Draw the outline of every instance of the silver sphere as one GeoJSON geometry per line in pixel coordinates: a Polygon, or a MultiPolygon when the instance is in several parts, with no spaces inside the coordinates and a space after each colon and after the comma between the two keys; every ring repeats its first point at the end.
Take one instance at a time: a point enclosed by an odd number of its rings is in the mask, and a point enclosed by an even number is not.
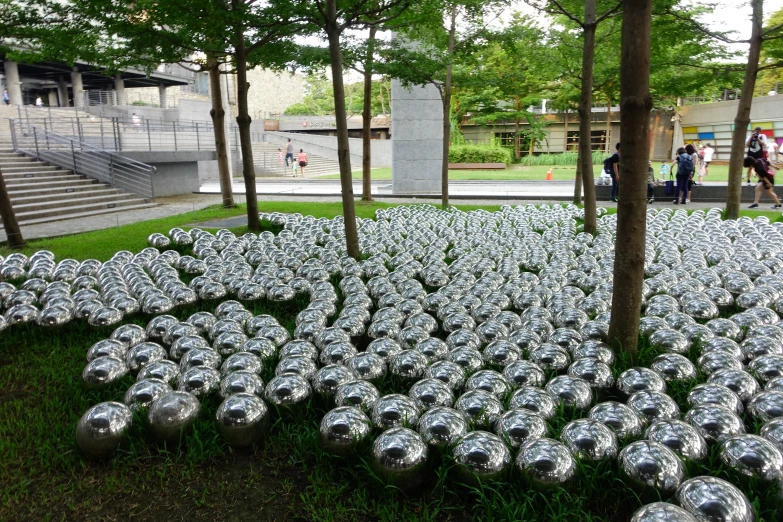
{"type": "Polygon", "coordinates": [[[766,422],[774,418],[783,417],[783,391],[776,391],[771,390],[767,391],[762,391],[753,396],[748,402],[747,407],[747,411],[751,416],[766,422]]]}
{"type": "Polygon", "coordinates": [[[249,393],[261,397],[264,393],[264,385],[263,381],[257,374],[245,371],[236,371],[224,376],[220,383],[220,395],[225,399],[232,395],[239,393],[249,393]]]}
{"type": "Polygon", "coordinates": [[[422,410],[422,405],[415,399],[399,394],[390,394],[379,398],[373,405],[371,418],[374,426],[381,429],[385,429],[397,427],[415,427],[422,410]]]}
{"type": "Polygon", "coordinates": [[[676,454],[666,446],[657,442],[644,440],[632,443],[624,448],[619,455],[621,471],[634,483],[642,487],[653,488],[661,493],[668,494],[672,493],[678,488],[684,477],[684,469],[682,463],[676,454]]]}
{"type": "Polygon", "coordinates": [[[730,437],[721,444],[721,460],[729,467],[738,471],[744,475],[768,482],[781,480],[783,476],[783,455],[776,445],[763,437],[747,434],[730,437]]]}
{"type": "Polygon", "coordinates": [[[689,393],[687,399],[688,403],[691,407],[712,404],[725,407],[738,415],[742,414],[744,407],[740,398],[731,390],[723,385],[712,383],[706,383],[694,387],[689,393]]]}
{"type": "Polygon", "coordinates": [[[778,418],[768,422],[761,428],[760,433],[761,436],[775,444],[783,452],[783,419],[778,418]]]}
{"type": "Polygon", "coordinates": [[[696,461],[702,460],[707,454],[707,443],[695,428],[685,422],[677,420],[659,420],[650,425],[645,434],[647,439],[663,444],[683,458],[696,461]]]}
{"type": "Polygon", "coordinates": [[[680,411],[676,402],[670,397],[662,392],[646,391],[643,391],[632,394],[628,399],[626,404],[633,409],[636,413],[644,418],[646,422],[650,423],[660,420],[677,419],[680,415],[680,411]]]}
{"type": "Polygon", "coordinates": [[[354,380],[341,384],[337,389],[335,395],[335,404],[338,406],[349,406],[357,408],[366,413],[371,411],[376,401],[380,398],[380,394],[375,386],[367,381],[359,380],[354,380]]]}
{"type": "Polygon", "coordinates": [[[497,420],[504,411],[502,403],[495,397],[491,394],[483,390],[473,390],[465,393],[459,397],[455,403],[454,408],[467,416],[469,420],[479,427],[491,427],[497,420]]]}
{"type": "Polygon", "coordinates": [[[216,420],[218,431],[230,446],[237,448],[249,447],[259,439],[267,429],[269,418],[268,408],[261,398],[251,393],[238,393],[230,396],[223,401],[216,412],[216,420]]]}
{"type": "Polygon", "coordinates": [[[636,511],[632,516],[629,522],[699,522],[694,516],[687,511],[675,505],[662,502],[656,502],[644,506],[636,511]]]}
{"type": "Polygon", "coordinates": [[[643,428],[643,421],[635,411],[629,407],[621,403],[612,401],[607,401],[596,405],[588,412],[588,418],[601,422],[613,430],[618,439],[637,438],[641,435],[643,428]]]}
{"type": "Polygon", "coordinates": [[[516,465],[525,477],[534,484],[541,486],[558,486],[567,482],[575,475],[576,467],[576,462],[567,447],[560,442],[546,438],[541,438],[526,442],[521,447],[516,461],[516,465]]]}
{"type": "Polygon", "coordinates": [[[556,377],[549,381],[545,387],[546,391],[555,398],[556,401],[568,407],[573,407],[577,409],[583,410],[588,408],[593,399],[593,392],[588,382],[582,379],[568,375],[562,375],[556,377]]]}
{"type": "Polygon", "coordinates": [[[270,380],[264,391],[264,398],[269,402],[279,407],[291,407],[302,403],[310,398],[312,391],[309,383],[301,375],[293,373],[286,373],[277,376],[270,380]]]}
{"type": "Polygon", "coordinates": [[[328,412],[321,421],[319,430],[320,440],[327,452],[334,454],[344,455],[357,446],[370,435],[372,424],[368,416],[359,409],[348,406],[340,406],[328,412]]]}
{"type": "Polygon", "coordinates": [[[530,386],[523,386],[513,393],[509,402],[509,409],[515,409],[519,408],[529,410],[546,420],[551,419],[555,414],[557,407],[556,401],[549,392],[542,389],[530,386]]]}
{"type": "Polygon", "coordinates": [[[166,360],[168,355],[165,349],[157,343],[149,342],[142,342],[129,349],[125,358],[126,364],[131,372],[137,372],[149,363],[166,360]]]}
{"type": "Polygon", "coordinates": [[[618,450],[618,444],[616,434],[602,423],[591,419],[578,419],[565,424],[559,438],[575,456],[582,460],[597,461],[609,457],[616,457],[618,450]]]}
{"type": "Polygon", "coordinates": [[[545,436],[548,430],[548,426],[543,418],[527,409],[513,409],[503,414],[496,422],[494,426],[495,433],[502,439],[512,448],[518,448],[527,441],[541,438],[545,436]]]}
{"type": "Polygon", "coordinates": [[[169,360],[162,360],[147,364],[141,369],[137,375],[137,380],[153,378],[158,379],[170,384],[176,382],[180,373],[180,366],[169,360]]]}
{"type": "Polygon", "coordinates": [[[124,402],[132,411],[147,408],[157,399],[161,396],[172,391],[171,386],[166,382],[162,380],[153,378],[139,380],[129,387],[124,396],[124,402]]]}
{"type": "Polygon", "coordinates": [[[745,428],[741,419],[736,415],[726,408],[714,405],[696,406],[687,412],[684,420],[698,431],[707,442],[722,442],[733,435],[745,434],[745,428]]]}
{"type": "Polygon", "coordinates": [[[430,365],[425,371],[424,377],[437,379],[443,382],[452,390],[457,390],[463,387],[466,379],[465,370],[460,366],[452,361],[438,361],[430,365]]]}
{"type": "Polygon", "coordinates": [[[173,391],[160,397],[150,405],[147,418],[154,435],[161,441],[176,442],[189,432],[201,409],[201,405],[198,399],[191,394],[183,391],[173,391]]]}
{"type": "Polygon", "coordinates": [[[422,404],[425,410],[433,407],[442,406],[451,407],[454,402],[454,395],[449,387],[440,380],[432,378],[426,378],[418,381],[411,386],[408,395],[422,404]]]}
{"type": "Polygon", "coordinates": [[[123,378],[128,372],[128,368],[124,361],[106,356],[102,356],[94,359],[87,364],[82,373],[82,377],[85,383],[94,387],[105,387],[123,378]]]}
{"type": "Polygon", "coordinates": [[[371,463],[375,473],[396,487],[403,489],[410,489],[418,487],[423,483],[426,472],[428,453],[427,445],[416,432],[406,428],[398,427],[383,432],[373,443],[371,463]]]}
{"type": "Polygon", "coordinates": [[[503,478],[508,470],[511,463],[511,452],[497,435],[482,431],[473,431],[461,438],[457,443],[453,450],[458,472],[469,482],[474,482],[477,477],[483,480],[498,480],[503,478]]]}
{"type": "Polygon", "coordinates": [[[648,368],[639,367],[641,368],[632,368],[625,371],[617,378],[617,389],[628,397],[636,393],[642,391],[666,392],[666,385],[664,379],[656,372],[648,368]]]}
{"type": "Polygon", "coordinates": [[[545,383],[546,379],[543,370],[537,365],[531,362],[523,360],[518,360],[508,365],[503,368],[502,374],[512,388],[517,389],[523,386],[529,386],[540,387],[545,383]]]}
{"type": "Polygon", "coordinates": [[[745,495],[735,486],[724,480],[709,476],[701,476],[684,481],[676,492],[676,498],[680,505],[699,520],[714,522],[755,522],[754,510],[745,495]]]}
{"type": "Polygon", "coordinates": [[[104,402],[89,408],[79,420],[76,430],[76,442],[80,449],[85,455],[96,458],[105,458],[111,456],[126,436],[132,422],[133,414],[127,406],[118,402],[104,402]]]}
{"type": "Polygon", "coordinates": [[[196,366],[180,374],[177,385],[177,389],[191,394],[198,398],[202,398],[218,390],[220,385],[220,373],[215,369],[205,366],[196,366]]]}
{"type": "Polygon", "coordinates": [[[108,339],[104,339],[94,344],[88,349],[86,359],[89,362],[96,358],[106,356],[121,360],[125,360],[125,355],[128,349],[118,341],[108,339]]]}
{"type": "Polygon", "coordinates": [[[417,429],[425,443],[435,446],[449,446],[453,444],[467,433],[468,429],[468,424],[464,415],[451,408],[445,407],[434,407],[425,412],[419,419],[417,429]]]}
{"type": "Polygon", "coordinates": [[[330,397],[334,396],[339,386],[355,379],[356,377],[354,373],[349,367],[339,364],[329,364],[319,369],[315,374],[312,380],[313,391],[318,394],[325,397],[330,397]]]}

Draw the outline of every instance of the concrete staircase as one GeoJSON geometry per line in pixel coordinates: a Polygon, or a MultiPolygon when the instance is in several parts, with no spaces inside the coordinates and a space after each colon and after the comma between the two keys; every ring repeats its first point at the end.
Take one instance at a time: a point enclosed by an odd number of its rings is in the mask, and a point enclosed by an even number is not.
{"type": "MultiPolygon", "coordinates": [[[[290,166],[286,168],[284,163],[282,167],[278,165],[278,145],[264,142],[253,142],[252,146],[254,163],[256,167],[256,175],[267,176],[291,176],[292,172],[290,166]]],[[[305,177],[309,178],[321,175],[339,173],[339,162],[334,160],[305,151],[308,157],[308,164],[305,170],[305,177]]],[[[294,154],[295,158],[299,154],[297,149],[294,154]]],[[[284,155],[285,155],[285,147],[282,147],[284,155]]]]}
{"type": "Polygon", "coordinates": [[[8,121],[4,110],[0,115],[0,170],[4,178],[17,219],[21,225],[30,225],[75,218],[95,216],[127,210],[156,206],[140,196],[123,192],[108,185],[36,160],[13,151],[8,121]]]}

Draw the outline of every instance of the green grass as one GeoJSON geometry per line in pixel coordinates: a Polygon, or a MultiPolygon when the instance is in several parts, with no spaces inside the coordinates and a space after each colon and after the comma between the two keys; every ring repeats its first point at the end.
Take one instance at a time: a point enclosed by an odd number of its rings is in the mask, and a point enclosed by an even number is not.
{"type": "MultiPolygon", "coordinates": [[[[514,165],[505,170],[472,171],[460,170],[449,170],[449,179],[456,181],[483,180],[497,180],[544,181],[546,173],[550,167],[541,165],[535,166],[524,166],[514,165]]],[[[553,180],[558,181],[566,181],[573,180],[576,172],[575,166],[552,166],[553,180]]],[[[728,166],[720,165],[710,166],[710,174],[704,180],[710,182],[726,182],[728,178],[728,166]]],[[[377,168],[372,170],[372,180],[392,180],[391,168],[377,168]]],[[[320,176],[314,179],[339,179],[339,174],[331,174],[320,176]]],[[[594,165],[594,176],[599,176],[603,169],[602,165],[594,165]]],[[[362,179],[361,171],[353,171],[353,179],[362,179]]],[[[660,163],[653,163],[657,175],[660,163]]]]}
{"type": "MultiPolygon", "coordinates": [[[[344,458],[325,453],[318,444],[318,422],[326,408],[317,400],[292,413],[271,412],[271,426],[262,443],[248,450],[233,450],[220,439],[212,420],[219,401],[214,398],[204,401],[202,415],[192,432],[178,445],[160,445],[150,438],[142,415],[137,416],[127,442],[108,462],[85,460],[74,445],[75,423],[88,407],[102,401],[121,400],[132,376],[102,391],[85,388],[80,376],[87,347],[110,334],[76,322],[54,331],[33,327],[15,327],[0,334],[0,520],[67,520],[144,519],[245,520],[252,519],[340,521],[511,520],[538,521],[625,521],[640,504],[658,499],[626,485],[615,461],[579,464],[577,478],[565,487],[543,492],[529,486],[515,469],[501,483],[461,483],[448,454],[432,453],[430,481],[418,490],[403,492],[387,486],[370,471],[366,447],[344,458]]],[[[137,251],[145,247],[150,232],[166,232],[169,228],[241,214],[245,209],[210,209],[103,231],[32,242],[26,252],[47,247],[61,259],[65,257],[106,259],[118,249],[137,251]]],[[[760,515],[759,520],[779,520],[775,486],[760,484],[735,476],[721,464],[714,447],[706,464],[688,464],[689,476],[716,474],[740,485],[760,515]]],[[[262,211],[286,211],[329,217],[341,214],[339,203],[260,203],[262,211]]],[[[288,306],[260,302],[251,311],[272,314],[292,332],[296,312],[307,304],[301,298],[288,306]]],[[[615,375],[634,365],[647,364],[658,354],[643,338],[636,361],[620,355],[614,366],[615,375]]],[[[565,423],[584,413],[562,408],[550,424],[550,436],[556,436],[565,423]]],[[[669,388],[682,409],[689,387],[705,379],[700,374],[694,382],[669,388]]],[[[389,378],[378,384],[383,393],[406,391],[402,382],[389,378]]],[[[390,204],[357,204],[357,214],[366,218],[390,204]]],[[[752,217],[763,215],[780,220],[780,213],[742,212],[752,217]]],[[[261,374],[266,383],[273,375],[273,363],[261,374]]],[[[198,307],[174,312],[182,320],[198,307]]],[[[145,324],[140,316],[130,321],[145,324]]]]}

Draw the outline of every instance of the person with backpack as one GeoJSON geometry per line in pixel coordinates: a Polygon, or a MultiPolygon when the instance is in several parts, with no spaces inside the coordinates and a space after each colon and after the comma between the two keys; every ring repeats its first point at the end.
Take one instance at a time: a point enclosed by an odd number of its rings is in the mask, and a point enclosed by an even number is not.
{"type": "Polygon", "coordinates": [[[676,176],[677,184],[677,190],[673,204],[685,204],[688,200],[688,195],[691,179],[695,171],[692,156],[695,152],[693,146],[689,144],[684,148],[680,147],[677,151],[677,157],[672,164],[672,169],[677,166],[676,176]]]}
{"type": "Polygon", "coordinates": [[[610,201],[614,202],[618,202],[619,186],[619,172],[620,150],[620,143],[618,142],[615,147],[617,151],[612,155],[604,160],[603,165],[604,172],[610,176],[612,180],[612,185],[610,193],[610,201]]]}
{"type": "Polygon", "coordinates": [[[763,192],[765,192],[772,198],[775,203],[772,208],[777,209],[782,206],[774,191],[774,175],[770,169],[768,162],[763,159],[759,159],[749,156],[744,159],[743,166],[754,171],[759,180],[756,186],[754,203],[749,206],[749,208],[758,208],[760,199],[763,192]]]}
{"type": "Polygon", "coordinates": [[[647,178],[648,188],[647,190],[648,204],[653,204],[655,200],[654,198],[655,178],[655,173],[652,164],[651,159],[648,163],[648,169],[647,178]]]}
{"type": "MultiPolygon", "coordinates": [[[[747,156],[756,159],[762,159],[766,158],[766,137],[762,132],[762,128],[757,126],[751,134],[746,140],[747,156]]],[[[746,177],[748,186],[751,184],[751,172],[753,169],[752,167],[747,169],[746,177]]]]}

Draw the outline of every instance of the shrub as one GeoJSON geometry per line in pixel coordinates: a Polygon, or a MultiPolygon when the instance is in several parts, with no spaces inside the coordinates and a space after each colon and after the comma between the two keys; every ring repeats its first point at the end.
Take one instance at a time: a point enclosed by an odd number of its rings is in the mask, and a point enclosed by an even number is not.
{"type": "MultiPolygon", "coordinates": [[[[529,166],[546,165],[577,165],[578,153],[576,151],[552,154],[543,154],[523,157],[520,162],[523,165],[529,166]]],[[[592,151],[592,163],[595,165],[602,164],[603,160],[610,155],[602,151],[592,151]]]]}
{"type": "Polygon", "coordinates": [[[509,164],[511,160],[511,153],[508,149],[475,145],[460,145],[450,147],[449,152],[449,162],[454,163],[502,163],[509,164]]]}

